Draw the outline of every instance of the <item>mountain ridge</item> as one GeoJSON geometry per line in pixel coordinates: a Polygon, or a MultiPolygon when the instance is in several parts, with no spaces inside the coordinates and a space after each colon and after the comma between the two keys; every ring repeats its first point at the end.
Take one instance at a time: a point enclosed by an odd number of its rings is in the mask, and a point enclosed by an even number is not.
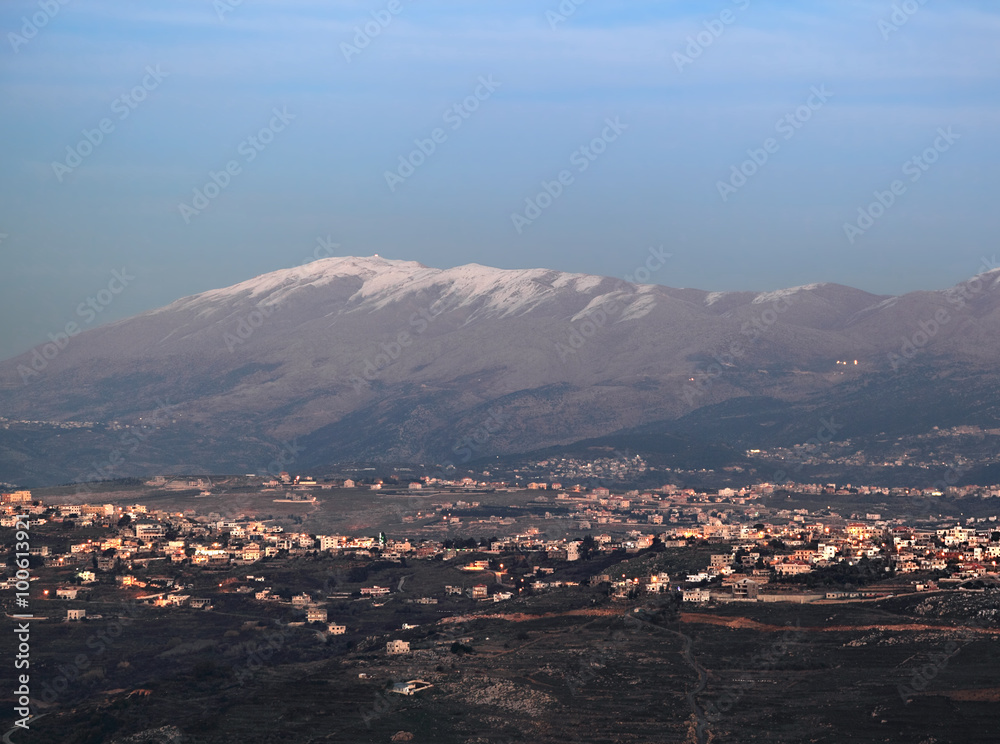
{"type": "MultiPolygon", "coordinates": [[[[977,390],[992,384],[1000,327],[1000,274],[995,269],[950,289],[887,297],[824,281],[771,292],[709,292],[543,269],[499,269],[474,264],[439,270],[411,261],[349,256],[327,258],[179,299],[163,307],[83,332],[35,371],[30,353],[0,362],[0,415],[8,420],[95,421],[108,426],[140,426],[165,400],[172,401],[170,423],[158,427],[120,469],[126,474],[158,473],[179,462],[204,463],[205,473],[255,469],[283,442],[299,438],[309,446],[297,464],[315,466],[343,459],[455,461],[461,443],[497,410],[502,420],[476,448],[475,457],[529,451],[686,417],[700,409],[760,396],[789,403],[797,411],[837,406],[837,395],[855,388],[889,391],[891,401],[909,394],[892,380],[903,372],[919,380],[922,401],[936,378],[962,368],[976,375],[977,390]]],[[[0,480],[70,480],[109,445],[101,439],[63,431],[30,448],[0,437],[0,480]],[[30,461],[38,453],[47,454],[51,476],[30,461]]]]}

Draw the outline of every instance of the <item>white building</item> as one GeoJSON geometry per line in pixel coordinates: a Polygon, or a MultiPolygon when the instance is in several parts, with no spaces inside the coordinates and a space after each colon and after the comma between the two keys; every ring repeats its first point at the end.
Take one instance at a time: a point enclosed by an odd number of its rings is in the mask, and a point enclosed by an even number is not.
{"type": "Polygon", "coordinates": [[[697,588],[693,589],[688,589],[683,591],[683,596],[682,598],[684,602],[708,602],[710,599],[710,592],[708,589],[697,588]]]}

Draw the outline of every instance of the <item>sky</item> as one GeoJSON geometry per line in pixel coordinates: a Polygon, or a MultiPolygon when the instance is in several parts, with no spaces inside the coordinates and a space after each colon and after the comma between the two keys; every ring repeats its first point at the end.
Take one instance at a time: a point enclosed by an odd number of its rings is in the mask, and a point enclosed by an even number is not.
{"type": "Polygon", "coordinates": [[[982,270],[997,254],[1000,67],[1000,10],[994,2],[962,0],[701,1],[415,0],[180,0],[134,3],[99,0],[7,0],[0,10],[0,359],[25,352],[71,323],[96,325],[142,312],[186,296],[329,255],[379,255],[443,268],[472,263],[508,268],[542,267],[710,290],[768,290],[828,280],[882,294],[948,287],[982,270]]]}

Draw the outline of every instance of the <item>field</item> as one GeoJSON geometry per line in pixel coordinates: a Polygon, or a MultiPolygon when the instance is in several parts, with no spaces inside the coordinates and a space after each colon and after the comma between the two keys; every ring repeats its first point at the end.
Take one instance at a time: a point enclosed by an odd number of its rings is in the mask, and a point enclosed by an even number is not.
{"type": "MultiPolygon", "coordinates": [[[[330,601],[331,617],[350,627],[346,637],[326,637],[312,627],[279,625],[289,612],[217,587],[227,575],[205,572],[192,592],[200,597],[214,591],[214,611],[131,607],[97,593],[85,606],[105,619],[84,624],[36,623],[32,643],[39,650],[36,674],[56,696],[32,725],[31,741],[68,742],[143,741],[226,742],[388,742],[399,732],[410,732],[415,742],[463,743],[512,742],[891,742],[962,743],[995,741],[992,723],[1000,680],[1000,648],[995,620],[970,621],[970,616],[994,617],[1000,592],[984,591],[953,599],[938,595],[849,604],[740,604],[694,609],[681,606],[674,596],[615,602],[597,588],[578,587],[494,604],[455,597],[427,606],[403,602],[462,576],[453,566],[441,561],[415,561],[376,569],[365,580],[403,588],[381,607],[368,600],[330,601]],[[434,686],[411,697],[386,692],[393,682],[421,678],[434,686]],[[411,641],[411,654],[387,657],[384,642],[393,638],[411,641]],[[154,738],[129,738],[159,728],[154,738]]],[[[267,582],[294,590],[352,589],[348,560],[306,558],[265,568],[267,582]]]]}

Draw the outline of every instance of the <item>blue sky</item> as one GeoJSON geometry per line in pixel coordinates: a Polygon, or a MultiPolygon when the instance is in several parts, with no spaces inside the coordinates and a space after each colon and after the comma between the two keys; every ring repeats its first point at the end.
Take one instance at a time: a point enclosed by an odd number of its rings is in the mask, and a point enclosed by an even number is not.
{"type": "Polygon", "coordinates": [[[0,358],[25,351],[79,317],[76,307],[109,284],[114,269],[136,277],[101,310],[95,325],[165,304],[176,298],[303,262],[328,235],[343,255],[380,255],[444,267],[473,262],[509,268],[538,266],[623,277],[641,265],[654,245],[673,255],[649,281],[711,290],[768,289],[829,280],[884,294],[949,286],[973,274],[996,252],[1000,11],[993,3],[952,0],[789,2],[746,0],[707,2],[563,2],[500,1],[315,2],[308,0],[200,0],[138,3],[38,0],[0,6],[0,311],[0,358]],[[859,234],[859,214],[896,182],[903,189],[859,234]],[[183,212],[214,173],[226,184],[197,214],[183,212]],[[434,150],[403,179],[399,163],[438,130],[434,150]],[[513,221],[544,188],[560,193],[528,224],[513,221]],[[390,22],[344,54],[374,13],[390,22]],[[627,127],[599,143],[610,119],[627,127]],[[80,147],[87,130],[98,145],[80,147]]]}

